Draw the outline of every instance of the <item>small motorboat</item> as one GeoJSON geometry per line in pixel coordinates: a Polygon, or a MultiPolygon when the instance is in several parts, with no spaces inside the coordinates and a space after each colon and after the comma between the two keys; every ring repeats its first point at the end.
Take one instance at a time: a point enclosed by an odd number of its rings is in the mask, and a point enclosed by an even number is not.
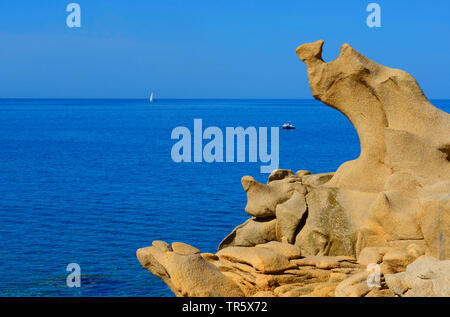
{"type": "Polygon", "coordinates": [[[283,129],[288,130],[292,130],[297,128],[293,125],[294,124],[289,123],[284,123],[282,127],[283,129]]]}

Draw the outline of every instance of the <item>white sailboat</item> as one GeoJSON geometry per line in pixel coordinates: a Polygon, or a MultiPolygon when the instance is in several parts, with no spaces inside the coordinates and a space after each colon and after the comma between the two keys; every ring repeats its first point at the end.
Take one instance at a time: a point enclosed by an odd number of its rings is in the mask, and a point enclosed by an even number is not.
{"type": "Polygon", "coordinates": [[[154,101],[154,94],[152,91],[149,99],[151,103],[154,101]]]}

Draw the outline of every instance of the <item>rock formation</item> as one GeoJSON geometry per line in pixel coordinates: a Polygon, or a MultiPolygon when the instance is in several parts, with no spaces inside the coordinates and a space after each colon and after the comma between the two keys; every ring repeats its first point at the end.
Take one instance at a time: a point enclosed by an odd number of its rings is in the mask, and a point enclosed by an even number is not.
{"type": "Polygon", "coordinates": [[[154,242],[152,247],[139,249],[136,255],[143,266],[165,281],[177,296],[449,296],[446,286],[449,281],[448,260],[450,256],[450,115],[434,107],[427,99],[414,78],[405,72],[380,65],[368,59],[345,43],[337,59],[326,64],[321,58],[323,41],[301,45],[297,50],[298,57],[306,63],[310,87],[315,98],[343,113],[353,124],[360,138],[361,154],[357,159],[342,164],[335,173],[315,174],[305,171],[276,170],[269,177],[267,184],[259,183],[249,176],[242,177],[242,185],[247,194],[248,203],[244,210],[252,217],[236,228],[220,243],[217,254],[202,254],[194,247],[179,243],[170,246],[163,242],[154,242]],[[375,284],[368,283],[375,276],[379,277],[375,284]]]}

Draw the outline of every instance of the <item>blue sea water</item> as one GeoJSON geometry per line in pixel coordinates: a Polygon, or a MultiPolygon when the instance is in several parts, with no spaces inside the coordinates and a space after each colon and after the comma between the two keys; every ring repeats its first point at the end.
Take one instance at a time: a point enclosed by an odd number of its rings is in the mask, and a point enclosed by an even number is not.
{"type": "MultiPolygon", "coordinates": [[[[178,126],[193,128],[193,119],[202,118],[203,126],[234,127],[277,127],[290,120],[297,126],[297,130],[280,130],[280,167],[294,170],[307,169],[314,173],[334,171],[343,162],[359,156],[359,141],[353,127],[342,114],[313,100],[158,100],[152,104],[145,100],[0,100],[0,296],[173,296],[165,284],[141,266],[135,256],[135,249],[151,245],[152,240],[181,241],[194,245],[204,252],[214,252],[222,239],[236,226],[248,218],[244,211],[246,197],[240,183],[241,176],[250,175],[264,183],[268,175],[260,173],[260,163],[174,163],[171,158],[171,149],[176,140],[171,140],[171,130],[178,126]],[[80,288],[67,288],[66,283],[68,263],[79,263],[82,273],[80,288]]],[[[435,105],[449,113],[450,100],[433,100],[435,105]]]]}

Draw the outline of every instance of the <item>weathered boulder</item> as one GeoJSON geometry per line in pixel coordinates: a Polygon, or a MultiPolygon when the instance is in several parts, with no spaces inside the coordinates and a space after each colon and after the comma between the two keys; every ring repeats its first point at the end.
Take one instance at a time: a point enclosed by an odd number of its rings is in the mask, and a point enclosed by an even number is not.
{"type": "Polygon", "coordinates": [[[177,296],[222,296],[239,297],[244,295],[241,289],[230,279],[221,273],[215,266],[204,259],[200,254],[197,249],[188,245],[175,243],[170,247],[166,242],[154,242],[152,247],[138,249],[136,255],[142,265],[155,275],[163,280],[177,296]]]}
{"type": "Polygon", "coordinates": [[[283,203],[277,205],[276,210],[276,216],[278,227],[279,225],[281,240],[284,240],[289,243],[294,243],[296,234],[302,220],[306,222],[306,216],[307,210],[306,199],[305,195],[298,192],[295,192],[290,199],[283,203]]]}
{"type": "Polygon", "coordinates": [[[266,218],[275,216],[275,213],[277,205],[283,203],[292,197],[293,193],[297,191],[304,194],[306,192],[302,184],[300,179],[292,175],[292,172],[286,173],[282,172],[280,173],[272,174],[269,178],[269,182],[267,185],[257,182],[252,176],[246,176],[241,179],[242,185],[247,194],[247,204],[245,211],[250,215],[257,218],[266,218]]]}
{"type": "Polygon", "coordinates": [[[273,241],[264,244],[260,244],[255,247],[259,248],[263,248],[270,249],[282,254],[288,258],[290,260],[299,258],[301,255],[301,251],[298,247],[291,244],[276,242],[277,241],[273,241]]]}
{"type": "Polygon", "coordinates": [[[249,219],[244,223],[235,228],[219,245],[218,250],[228,247],[233,246],[237,246],[248,247],[266,243],[268,242],[277,240],[277,220],[274,218],[270,218],[268,219],[249,219]]]}
{"type": "Polygon", "coordinates": [[[411,297],[450,297],[450,260],[440,261],[433,257],[429,256],[421,256],[415,261],[408,265],[405,272],[394,274],[386,274],[385,276],[386,284],[392,292],[400,296],[411,297]]]}
{"type": "Polygon", "coordinates": [[[221,250],[217,253],[219,259],[223,259],[228,261],[248,264],[255,268],[258,271],[262,273],[278,273],[297,266],[291,263],[290,264],[288,257],[272,248],[271,249],[262,247],[249,248],[243,247],[229,247],[221,250]]]}
{"type": "Polygon", "coordinates": [[[288,177],[292,177],[294,175],[292,170],[288,170],[279,169],[275,170],[274,170],[269,176],[267,184],[268,182],[268,184],[273,181],[277,180],[281,180],[288,177]]]}
{"type": "Polygon", "coordinates": [[[172,242],[172,250],[176,253],[180,255],[185,255],[200,254],[200,250],[199,250],[196,248],[185,243],[178,242],[174,242],[173,244],[172,242]]]}

